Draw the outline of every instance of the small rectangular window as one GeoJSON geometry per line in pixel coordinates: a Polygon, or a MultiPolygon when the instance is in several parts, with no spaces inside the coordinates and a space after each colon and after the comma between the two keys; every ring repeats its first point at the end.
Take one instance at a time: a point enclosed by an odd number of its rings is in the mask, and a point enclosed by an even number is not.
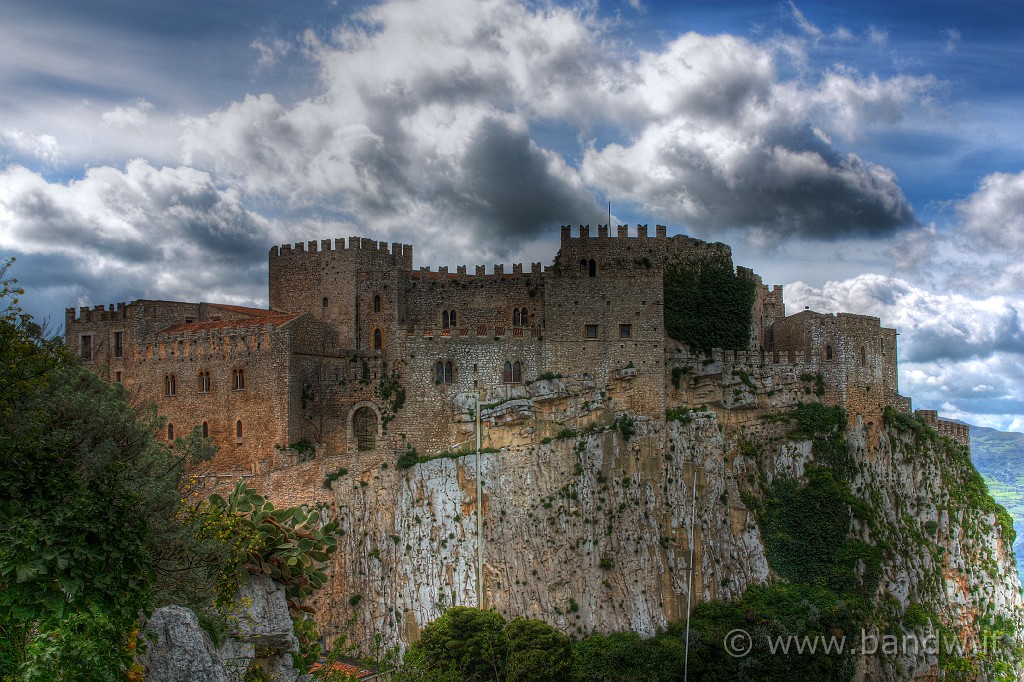
{"type": "Polygon", "coordinates": [[[598,335],[598,325],[594,324],[589,324],[585,326],[586,336],[587,339],[596,339],[598,335]]]}
{"type": "Polygon", "coordinates": [[[619,327],[620,334],[620,338],[631,338],[631,324],[620,324],[619,327]]]}
{"type": "Polygon", "coordinates": [[[93,357],[92,335],[83,335],[80,339],[80,355],[82,360],[87,361],[91,361],[93,357]]]}
{"type": "Polygon", "coordinates": [[[115,382],[118,383],[122,383],[122,372],[116,370],[115,375],[115,382]]]}
{"type": "Polygon", "coordinates": [[[117,359],[123,357],[123,332],[119,331],[114,332],[114,355],[117,359]]]}

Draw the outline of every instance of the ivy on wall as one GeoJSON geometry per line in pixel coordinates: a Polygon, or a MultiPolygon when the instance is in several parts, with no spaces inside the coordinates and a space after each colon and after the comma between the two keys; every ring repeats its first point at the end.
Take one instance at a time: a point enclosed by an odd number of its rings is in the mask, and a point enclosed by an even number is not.
{"type": "Polygon", "coordinates": [[[666,265],[664,272],[664,321],[667,335],[699,351],[707,352],[714,348],[737,350],[748,350],[756,283],[748,276],[735,273],[730,258],[720,257],[696,263],[675,263],[666,265]]]}

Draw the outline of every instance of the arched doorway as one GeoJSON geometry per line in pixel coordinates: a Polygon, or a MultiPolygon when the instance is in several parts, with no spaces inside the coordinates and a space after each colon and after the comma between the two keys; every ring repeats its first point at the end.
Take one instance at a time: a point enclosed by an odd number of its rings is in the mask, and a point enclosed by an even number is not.
{"type": "Polygon", "coordinates": [[[376,413],[369,407],[364,406],[359,408],[354,412],[352,421],[353,433],[359,451],[367,451],[375,449],[378,431],[378,421],[376,413]]]}

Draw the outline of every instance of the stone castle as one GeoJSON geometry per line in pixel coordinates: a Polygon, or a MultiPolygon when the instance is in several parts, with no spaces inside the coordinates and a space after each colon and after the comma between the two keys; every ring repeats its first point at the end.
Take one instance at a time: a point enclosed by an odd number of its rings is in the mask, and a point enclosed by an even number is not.
{"type": "MultiPolygon", "coordinates": [[[[221,447],[201,473],[214,485],[245,477],[291,501],[307,502],[327,474],[341,467],[367,471],[412,450],[421,455],[474,449],[476,410],[485,423],[487,447],[536,443],[560,431],[627,414],[661,420],[671,407],[708,405],[737,415],[814,400],[846,407],[851,418],[878,425],[885,406],[909,413],[910,401],[897,393],[896,333],[874,317],[804,311],[786,316],[781,286],[769,289],[753,271],[735,268],[755,283],[748,348],[695,351],[665,334],[664,269],[673,265],[698,267],[708,259],[732,259],[730,247],[681,235],[668,237],[664,225],[648,236],[646,224],[633,232],[620,225],[613,237],[607,227],[562,228],[560,250],[553,265],[486,269],[413,268],[413,246],[355,237],[272,247],[269,254],[269,310],[218,304],[144,300],[66,311],[66,342],[85,364],[125,385],[139,401],[159,405],[169,442],[198,428],[221,447]]],[[[967,428],[927,415],[958,441],[967,442],[967,428]]]]}

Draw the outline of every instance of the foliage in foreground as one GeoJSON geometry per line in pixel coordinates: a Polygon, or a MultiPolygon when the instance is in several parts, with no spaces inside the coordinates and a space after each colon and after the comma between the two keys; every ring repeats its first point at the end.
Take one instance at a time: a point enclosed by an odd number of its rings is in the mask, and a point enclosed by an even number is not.
{"type": "Polygon", "coordinates": [[[154,409],[134,407],[121,384],[110,384],[88,370],[18,307],[18,297],[23,293],[7,275],[11,261],[0,264],[0,448],[6,458],[4,475],[0,479],[0,680],[123,680],[138,675],[129,671],[139,642],[137,623],[159,606],[173,603],[193,608],[216,641],[224,627],[230,599],[247,572],[266,572],[285,582],[293,612],[322,581],[319,564],[334,548],[332,524],[321,524],[319,510],[274,509],[242,485],[228,502],[217,497],[198,507],[191,506],[199,494],[184,477],[185,464],[206,460],[217,451],[198,429],[168,447],[161,438],[165,425],[154,409]]]}

